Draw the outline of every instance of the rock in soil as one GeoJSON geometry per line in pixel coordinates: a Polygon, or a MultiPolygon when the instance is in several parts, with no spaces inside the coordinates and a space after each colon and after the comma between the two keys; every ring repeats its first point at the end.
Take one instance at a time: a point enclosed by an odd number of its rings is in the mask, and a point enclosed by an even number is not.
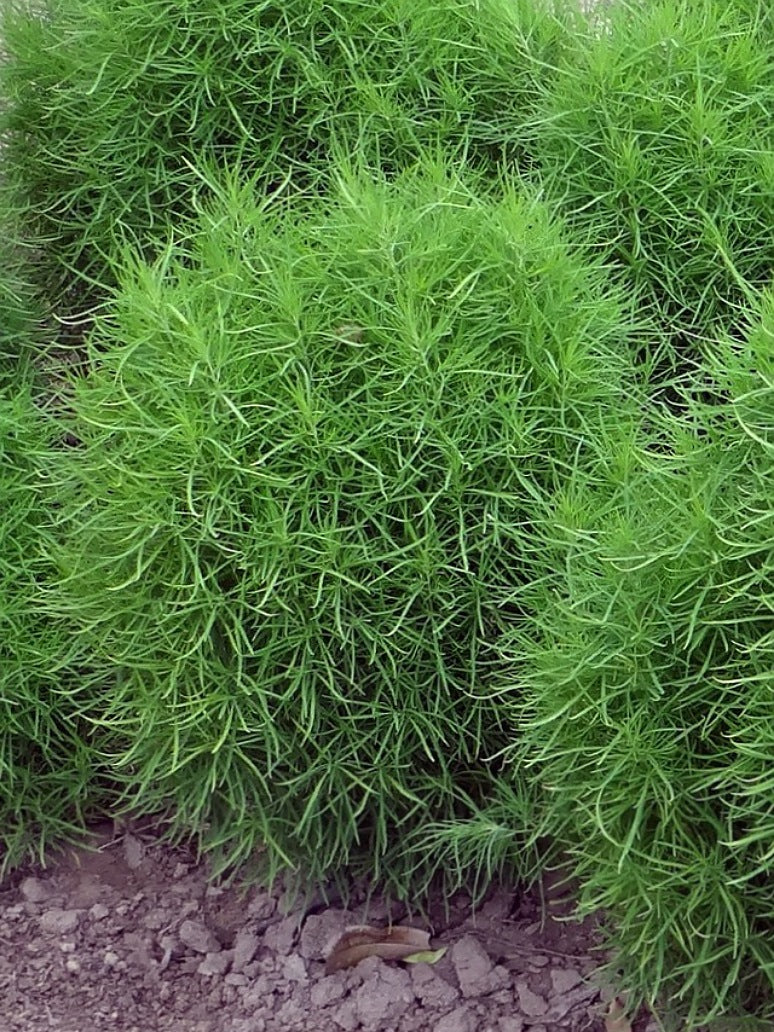
{"type": "Polygon", "coordinates": [[[447,946],[447,954],[436,964],[404,964],[371,957],[354,968],[325,976],[323,960],[345,927],[374,921],[374,915],[395,913],[388,901],[372,896],[363,905],[314,906],[314,912],[283,910],[283,891],[209,884],[207,869],[185,848],[166,846],[151,834],[113,839],[109,827],[96,830],[92,849],[67,848],[43,870],[33,867],[14,873],[0,887],[0,1031],[5,1032],[310,1032],[558,1032],[589,1032],[599,1028],[599,994],[588,978],[590,950],[597,942],[594,922],[571,926],[542,916],[538,897],[499,887],[475,914],[464,895],[430,901],[434,947],[447,946]]]}
{"type": "Polygon", "coordinates": [[[51,890],[48,884],[40,879],[33,877],[27,877],[20,883],[19,890],[23,899],[31,903],[41,903],[50,898],[51,894],[51,890]]]}
{"type": "Polygon", "coordinates": [[[52,908],[43,913],[40,918],[39,924],[42,931],[58,935],[68,934],[74,931],[78,926],[80,919],[79,911],[73,910],[66,910],[59,908],[52,908]]]}
{"type": "Polygon", "coordinates": [[[201,921],[186,920],[181,924],[178,935],[182,944],[195,952],[205,954],[217,952],[221,949],[220,944],[214,935],[201,921]]]}

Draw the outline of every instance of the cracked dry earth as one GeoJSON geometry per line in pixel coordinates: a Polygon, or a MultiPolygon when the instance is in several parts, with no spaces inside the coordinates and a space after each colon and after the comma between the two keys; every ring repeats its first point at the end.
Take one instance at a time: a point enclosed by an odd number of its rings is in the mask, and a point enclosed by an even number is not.
{"type": "Polygon", "coordinates": [[[116,838],[108,825],[95,832],[92,849],[67,848],[45,868],[18,870],[0,886],[0,1031],[5,1032],[379,1032],[599,1032],[604,1029],[600,990],[593,980],[594,925],[541,921],[538,898],[499,888],[473,913],[468,898],[462,894],[428,909],[433,948],[449,947],[437,964],[404,964],[368,958],[354,968],[326,976],[323,961],[333,942],[349,925],[407,923],[428,928],[428,919],[409,918],[404,908],[371,899],[370,904],[300,903],[281,890],[215,886],[191,852],[159,844],[152,836],[127,832],[116,838]]]}

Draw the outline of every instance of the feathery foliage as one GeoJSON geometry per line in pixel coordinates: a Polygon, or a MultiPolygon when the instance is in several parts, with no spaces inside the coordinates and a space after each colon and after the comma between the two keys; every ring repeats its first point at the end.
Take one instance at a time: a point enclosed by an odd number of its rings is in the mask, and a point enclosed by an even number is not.
{"type": "Polygon", "coordinates": [[[659,314],[673,350],[684,358],[695,358],[705,338],[739,324],[756,293],[771,282],[774,261],[774,29],[768,0],[638,0],[611,5],[605,12],[605,31],[578,32],[575,45],[547,83],[535,131],[538,174],[573,226],[626,270],[628,281],[659,314]]]}
{"type": "Polygon", "coordinates": [[[523,619],[518,592],[537,575],[530,540],[544,493],[557,483],[590,475],[604,441],[626,419],[629,316],[601,283],[603,274],[572,259],[540,205],[511,190],[490,201],[441,169],[407,174],[394,185],[342,174],[335,199],[323,206],[256,202],[253,188],[226,187],[198,234],[154,263],[127,269],[113,315],[99,321],[92,339],[93,371],[77,385],[71,431],[83,443],[52,466],[62,489],[64,615],[85,631],[96,656],[116,662],[122,676],[102,719],[125,729],[133,745],[117,762],[136,806],[154,809],[174,799],[178,822],[220,843],[230,864],[265,842],[275,862],[304,861],[317,875],[363,859],[371,872],[401,882],[401,837],[435,816],[452,816],[462,791],[477,799],[492,777],[487,759],[503,745],[503,731],[493,699],[503,676],[494,646],[505,625],[523,619]]]}
{"type": "Polygon", "coordinates": [[[555,553],[553,583],[527,595],[537,619],[515,633],[508,650],[522,673],[513,684],[515,741],[511,756],[517,782],[526,776],[545,791],[541,829],[574,856],[584,911],[605,910],[610,917],[611,939],[630,985],[652,1000],[668,999],[692,1027],[734,1006],[771,1017],[774,915],[771,788],[774,615],[774,297],[767,295],[757,327],[741,345],[730,337],[708,360],[703,391],[716,390],[717,398],[692,404],[694,425],[675,420],[640,449],[640,460],[617,490],[591,488],[570,522],[562,505],[535,532],[555,553]]]}
{"type": "Polygon", "coordinates": [[[87,295],[98,303],[117,244],[134,241],[150,256],[170,224],[188,215],[197,195],[208,190],[204,168],[226,170],[239,164],[271,191],[289,177],[297,186],[312,190],[337,156],[357,155],[382,172],[416,163],[422,150],[466,153],[476,162],[494,166],[513,134],[505,126],[523,122],[522,108],[536,96],[531,79],[540,67],[524,55],[548,56],[561,47],[566,34],[561,21],[525,0],[336,0],[56,0],[42,16],[25,2],[10,5],[1,30],[9,55],[1,70],[9,204],[19,212],[33,241],[43,243],[37,273],[66,314],[76,313],[87,295]]]}

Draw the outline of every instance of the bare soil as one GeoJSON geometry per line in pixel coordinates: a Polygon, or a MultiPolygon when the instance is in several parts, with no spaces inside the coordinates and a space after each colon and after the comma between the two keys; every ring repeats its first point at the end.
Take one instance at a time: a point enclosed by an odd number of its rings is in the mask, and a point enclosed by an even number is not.
{"type": "Polygon", "coordinates": [[[404,907],[355,895],[346,906],[317,898],[304,903],[281,889],[216,885],[191,851],[162,845],[153,835],[134,830],[116,834],[110,824],[95,829],[90,848],[67,847],[45,866],[17,871],[0,885],[0,1030],[8,1032],[378,1032],[604,1032],[604,992],[595,979],[597,932],[595,921],[565,923],[566,903],[544,918],[540,895],[498,886],[474,912],[466,895],[432,902],[424,919],[408,916],[404,907]],[[449,947],[434,965],[390,962],[371,957],[353,968],[326,976],[323,962],[331,946],[348,926],[410,924],[432,931],[432,947],[449,947]]]}

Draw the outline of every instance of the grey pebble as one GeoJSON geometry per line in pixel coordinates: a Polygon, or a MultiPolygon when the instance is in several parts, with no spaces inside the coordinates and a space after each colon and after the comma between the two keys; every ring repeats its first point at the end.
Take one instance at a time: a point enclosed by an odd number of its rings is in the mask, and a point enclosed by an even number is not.
{"type": "Polygon", "coordinates": [[[220,944],[214,935],[202,922],[186,920],[181,924],[178,934],[180,941],[190,949],[203,954],[219,952],[221,948],[220,944]]]}
{"type": "Polygon", "coordinates": [[[458,993],[447,981],[435,973],[430,965],[426,964],[411,965],[410,975],[414,992],[417,997],[425,1007],[440,1009],[445,1006],[450,1006],[458,999],[458,993]]]}
{"type": "Polygon", "coordinates": [[[518,996],[521,1009],[524,1015],[528,1017],[538,1017],[544,1015],[548,1009],[548,1005],[545,999],[535,993],[528,987],[526,983],[520,980],[516,985],[516,989],[518,996]]]}
{"type": "Polygon", "coordinates": [[[355,1012],[360,1025],[368,1032],[380,1032],[389,1023],[401,1019],[415,1002],[415,996],[408,973],[402,968],[386,964],[377,958],[369,958],[358,966],[365,974],[363,982],[354,992],[352,998],[355,1004],[355,1012]],[[368,974],[369,961],[374,962],[368,974]]]}
{"type": "Polygon", "coordinates": [[[149,930],[158,931],[164,927],[168,920],[168,915],[164,910],[156,909],[151,911],[143,917],[142,922],[143,926],[149,930]]]}
{"type": "Polygon", "coordinates": [[[323,1008],[337,1002],[345,995],[345,987],[342,978],[326,978],[313,984],[311,991],[311,1000],[312,1006],[316,1009],[323,1008]]]}
{"type": "Polygon", "coordinates": [[[308,974],[303,959],[296,954],[286,958],[282,966],[282,974],[285,980],[292,982],[303,983],[308,981],[308,974]]]}
{"type": "Polygon", "coordinates": [[[131,870],[137,870],[142,864],[145,857],[145,847],[142,841],[136,837],[127,833],[124,838],[123,845],[124,858],[128,868],[131,870]]]}
{"type": "Polygon", "coordinates": [[[232,971],[238,973],[243,971],[246,966],[250,964],[257,952],[260,944],[259,938],[248,930],[241,929],[235,937],[233,950],[234,954],[232,965],[232,971]]]}
{"type": "Polygon", "coordinates": [[[264,934],[264,941],[266,946],[275,953],[282,956],[287,955],[291,952],[296,935],[298,924],[296,918],[291,917],[283,919],[267,928],[264,934]]]}
{"type": "Polygon", "coordinates": [[[40,903],[50,898],[53,893],[47,883],[37,878],[31,877],[27,877],[21,883],[19,888],[22,896],[27,902],[34,903],[40,903]]]}
{"type": "Polygon", "coordinates": [[[247,907],[247,915],[251,920],[259,922],[267,920],[272,917],[276,910],[276,901],[270,894],[263,890],[256,890],[256,894],[247,907]]]}
{"type": "Polygon", "coordinates": [[[504,1016],[500,1018],[499,1027],[499,1032],[523,1032],[524,1026],[524,1022],[520,1017],[514,1016],[504,1016]]]}
{"type": "Polygon", "coordinates": [[[220,976],[226,974],[232,961],[232,955],[231,951],[219,951],[215,952],[208,952],[197,968],[197,973],[204,976],[220,976]]]}
{"type": "Polygon", "coordinates": [[[238,973],[232,971],[226,975],[224,981],[227,985],[235,987],[241,987],[247,985],[249,981],[245,975],[238,973]]]}
{"type": "Polygon", "coordinates": [[[558,995],[563,995],[578,986],[583,980],[582,974],[576,969],[553,968],[550,973],[551,982],[555,993],[558,995]]]}
{"type": "Polygon", "coordinates": [[[306,960],[321,960],[325,958],[337,940],[344,932],[347,927],[357,923],[355,915],[347,911],[330,909],[318,914],[309,915],[302,928],[298,947],[299,954],[306,960]]]}
{"type": "Polygon", "coordinates": [[[463,1004],[438,1020],[433,1027],[433,1032],[474,1032],[474,1023],[473,1018],[467,1006],[463,1004]]]}
{"type": "Polygon", "coordinates": [[[66,934],[75,931],[79,924],[80,916],[77,910],[64,910],[60,908],[52,908],[41,915],[40,920],[40,926],[43,931],[58,934],[66,934]]]}
{"type": "Polygon", "coordinates": [[[332,1015],[332,1020],[345,1032],[355,1032],[359,1024],[359,1020],[356,1014],[354,1001],[348,1000],[339,1005],[332,1015]]]}
{"type": "Polygon", "coordinates": [[[577,987],[563,994],[555,996],[551,1001],[550,1016],[552,1021],[561,1020],[571,1010],[578,1007],[587,1007],[590,1000],[599,995],[599,989],[593,985],[582,984],[577,987]]]}
{"type": "Polygon", "coordinates": [[[477,939],[470,935],[465,935],[452,946],[450,956],[460,987],[463,998],[471,998],[486,995],[504,987],[509,981],[508,973],[502,968],[495,969],[491,959],[477,939]]]}

